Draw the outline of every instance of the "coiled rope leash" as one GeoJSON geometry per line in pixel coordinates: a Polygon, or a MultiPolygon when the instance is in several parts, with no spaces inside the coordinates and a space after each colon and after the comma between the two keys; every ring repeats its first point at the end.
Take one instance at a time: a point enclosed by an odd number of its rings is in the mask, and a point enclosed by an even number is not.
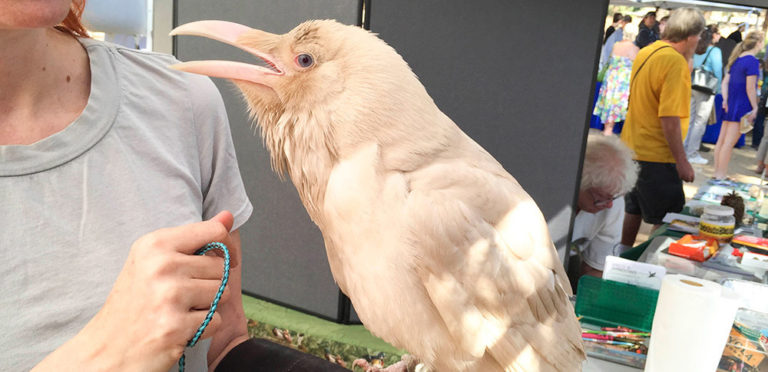
{"type": "MultiPolygon", "coordinates": [[[[212,242],[195,252],[195,255],[203,255],[211,250],[218,249],[224,254],[224,265],[222,281],[217,293],[213,300],[206,317],[193,337],[187,342],[187,347],[191,347],[195,345],[212,318],[227,284],[229,278],[230,266],[230,256],[227,246],[219,242],[212,242]]],[[[185,356],[183,353],[178,363],[179,367],[179,372],[184,372],[185,366],[185,356]]]]}

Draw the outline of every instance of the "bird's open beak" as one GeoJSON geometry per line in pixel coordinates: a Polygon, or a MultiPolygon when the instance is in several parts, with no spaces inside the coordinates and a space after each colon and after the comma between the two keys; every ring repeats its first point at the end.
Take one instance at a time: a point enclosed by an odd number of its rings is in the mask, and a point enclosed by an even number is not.
{"type": "Polygon", "coordinates": [[[226,43],[248,52],[264,61],[268,67],[232,61],[213,60],[209,61],[190,61],[172,65],[169,67],[182,71],[215,77],[247,81],[259,84],[269,85],[268,81],[270,77],[280,76],[284,75],[284,71],[275,60],[276,59],[266,53],[244,45],[238,41],[241,35],[254,29],[246,26],[231,22],[212,20],[206,20],[188,23],[180,26],[171,31],[170,36],[183,35],[202,36],[226,43]]]}

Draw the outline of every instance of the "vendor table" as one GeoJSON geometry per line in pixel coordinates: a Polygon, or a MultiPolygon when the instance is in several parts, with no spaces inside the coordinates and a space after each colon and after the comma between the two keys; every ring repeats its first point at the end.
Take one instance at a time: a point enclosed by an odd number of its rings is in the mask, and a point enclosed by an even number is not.
{"type": "Polygon", "coordinates": [[[607,361],[599,359],[589,356],[583,364],[582,368],[582,372],[633,372],[642,371],[642,369],[636,368],[607,361]]]}

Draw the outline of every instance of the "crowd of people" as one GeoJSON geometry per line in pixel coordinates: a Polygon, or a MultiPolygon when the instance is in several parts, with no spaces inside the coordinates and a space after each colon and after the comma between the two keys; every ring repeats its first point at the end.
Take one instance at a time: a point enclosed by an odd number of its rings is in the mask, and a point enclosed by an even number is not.
{"type": "MultiPolygon", "coordinates": [[[[742,35],[746,28],[741,27],[725,38],[720,37],[718,24],[707,25],[703,13],[695,7],[678,8],[657,22],[655,12],[649,12],[641,19],[636,36],[626,30],[632,18],[618,13],[613,15],[613,23],[606,31],[599,64],[601,85],[593,112],[603,123],[603,135],[616,140],[599,140],[594,133],[589,134],[572,240],[572,253],[581,257],[580,274],[600,275],[605,255],[617,255],[634,245],[642,221],[658,228],[667,212],[681,212],[685,202],[682,182],[694,182],[695,174],[692,164],[707,164],[699,152],[707,125],[717,122],[715,102],[718,94],[722,95],[722,123],[714,152],[714,179],[727,178],[732,150],[745,129],[752,124],[760,126],[765,115],[765,94],[760,98],[758,83],[765,75],[757,56],[764,48],[764,32],[752,31],[742,35]],[[616,181],[612,183],[594,183],[594,172],[613,172],[616,181]],[[615,123],[625,121],[620,131],[616,130],[615,123]]],[[[756,172],[764,172],[768,143],[753,135],[753,146],[759,145],[756,172]]]]}

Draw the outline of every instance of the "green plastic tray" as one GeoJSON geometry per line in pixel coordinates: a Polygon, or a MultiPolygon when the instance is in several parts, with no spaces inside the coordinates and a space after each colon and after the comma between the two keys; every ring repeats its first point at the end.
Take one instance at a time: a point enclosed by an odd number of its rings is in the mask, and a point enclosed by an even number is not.
{"type": "Polygon", "coordinates": [[[589,276],[583,276],[579,279],[575,309],[576,314],[582,317],[582,321],[601,326],[622,326],[641,331],[650,332],[652,325],[659,292],[655,290],[589,276]]]}

